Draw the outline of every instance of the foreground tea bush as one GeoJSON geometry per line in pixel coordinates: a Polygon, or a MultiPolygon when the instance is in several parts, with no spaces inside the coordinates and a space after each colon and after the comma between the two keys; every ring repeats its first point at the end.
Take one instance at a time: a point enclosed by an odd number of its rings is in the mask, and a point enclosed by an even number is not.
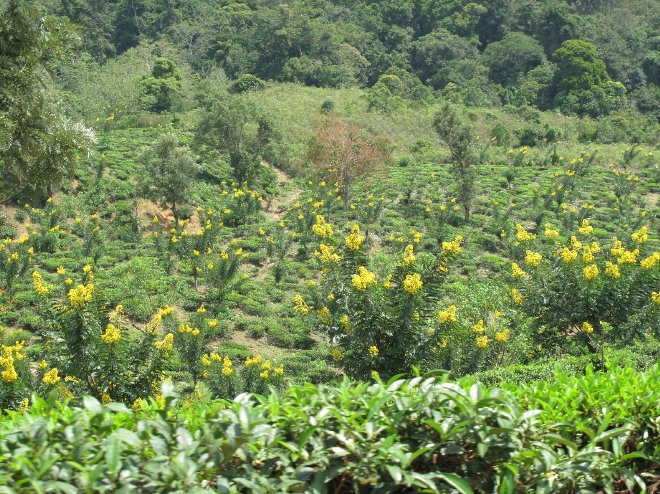
{"type": "Polygon", "coordinates": [[[137,413],[119,404],[102,404],[88,397],[80,409],[36,399],[28,412],[11,412],[0,424],[0,492],[232,492],[502,492],[613,492],[619,488],[640,489],[660,481],[660,388],[660,365],[644,373],[622,368],[609,374],[591,373],[581,377],[558,377],[558,382],[519,386],[509,391],[456,385],[441,377],[423,377],[372,384],[345,381],[335,387],[303,385],[278,394],[179,405],[177,397],[166,384],[163,389],[164,403],[152,402],[137,413]]]}

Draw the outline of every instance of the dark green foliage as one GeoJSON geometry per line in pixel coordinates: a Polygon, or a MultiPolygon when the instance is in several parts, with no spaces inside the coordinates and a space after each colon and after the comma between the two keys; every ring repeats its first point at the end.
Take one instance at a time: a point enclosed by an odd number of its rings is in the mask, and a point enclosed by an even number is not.
{"type": "Polygon", "coordinates": [[[535,67],[544,63],[546,59],[543,48],[536,40],[522,33],[509,32],[502,40],[489,44],[483,54],[490,71],[490,76],[493,81],[507,87],[517,85],[518,79],[535,67]]]}
{"type": "Polygon", "coordinates": [[[229,88],[231,92],[236,93],[241,93],[251,91],[257,91],[265,87],[265,82],[257,77],[251,74],[242,74],[239,78],[232,82],[229,88]]]}
{"type": "Polygon", "coordinates": [[[170,110],[174,105],[177,98],[182,87],[181,81],[182,77],[181,73],[174,62],[166,58],[160,57],[155,60],[150,76],[143,77],[140,81],[140,85],[143,92],[143,104],[150,110],[158,113],[170,110]]]}

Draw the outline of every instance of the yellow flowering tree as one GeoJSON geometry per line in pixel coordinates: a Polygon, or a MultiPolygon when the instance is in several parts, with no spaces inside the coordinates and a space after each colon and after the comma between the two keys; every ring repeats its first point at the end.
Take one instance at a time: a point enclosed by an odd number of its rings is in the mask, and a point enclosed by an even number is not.
{"type": "Polygon", "coordinates": [[[607,244],[602,245],[593,237],[593,226],[585,219],[578,226],[576,234],[565,240],[551,224],[537,237],[520,231],[516,241],[521,244],[514,251],[519,253],[512,265],[511,278],[514,284],[511,298],[533,321],[535,339],[547,349],[561,351],[586,347],[592,352],[598,350],[605,341],[627,341],[636,337],[644,337],[650,330],[660,337],[660,306],[652,300],[652,290],[660,285],[660,253],[652,247],[648,229],[643,227],[621,239],[614,238],[607,244]]]}
{"type": "Polygon", "coordinates": [[[39,385],[35,390],[47,392],[56,390],[62,399],[69,399],[87,394],[94,396],[103,401],[120,401],[131,404],[136,398],[150,396],[160,384],[172,344],[161,344],[162,333],[168,333],[174,325],[173,310],[169,308],[160,310],[143,329],[129,324],[125,317],[122,305],[108,308],[94,281],[94,273],[92,267],[88,265],[83,268],[81,283],[76,284],[61,283],[64,286],[54,286],[47,283],[38,271],[33,272],[33,288],[41,302],[43,311],[48,314],[48,325],[41,333],[44,352],[37,376],[39,385]]]}
{"type": "Polygon", "coordinates": [[[442,244],[437,255],[415,251],[414,244],[407,245],[390,264],[390,270],[376,269],[366,251],[365,237],[358,225],[353,225],[348,235],[333,242],[326,238],[315,253],[321,267],[321,282],[317,293],[307,299],[298,293],[294,302],[294,310],[302,314],[315,316],[332,349],[332,356],[347,373],[358,378],[368,378],[374,371],[384,378],[402,372],[409,372],[412,365],[423,365],[428,359],[436,338],[434,310],[440,296],[449,261],[460,252],[462,237],[442,244]]]}

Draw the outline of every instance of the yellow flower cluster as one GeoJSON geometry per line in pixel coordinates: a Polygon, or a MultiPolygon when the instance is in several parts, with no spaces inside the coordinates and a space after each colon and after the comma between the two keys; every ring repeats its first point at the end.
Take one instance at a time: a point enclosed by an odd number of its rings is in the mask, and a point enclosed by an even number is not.
{"type": "Polygon", "coordinates": [[[656,264],[660,263],[660,252],[657,251],[652,254],[646,258],[641,261],[640,264],[643,269],[648,270],[652,269],[656,264]]]}
{"type": "Polygon", "coordinates": [[[510,330],[511,329],[507,328],[503,330],[495,333],[495,340],[499,342],[505,342],[509,340],[510,334],[510,330]]]}
{"type": "Polygon", "coordinates": [[[592,233],[593,233],[593,228],[589,223],[588,219],[583,219],[581,226],[578,228],[578,232],[583,235],[588,235],[592,233]]]}
{"type": "Polygon", "coordinates": [[[409,244],[405,249],[403,254],[402,263],[405,265],[409,265],[415,262],[416,258],[416,257],[414,253],[414,248],[412,244],[409,244]]]}
{"type": "Polygon", "coordinates": [[[589,334],[593,333],[594,329],[594,328],[590,323],[585,321],[582,325],[582,330],[587,333],[589,334]]]}
{"type": "Polygon", "coordinates": [[[379,353],[379,349],[374,345],[373,345],[369,347],[369,353],[372,359],[378,357],[379,353]]]}
{"type": "Polygon", "coordinates": [[[358,224],[355,224],[352,228],[351,232],[345,239],[345,243],[347,248],[355,251],[359,250],[364,241],[364,237],[360,233],[360,228],[358,224]]]}
{"type": "Polygon", "coordinates": [[[526,250],[526,256],[525,261],[528,266],[536,266],[540,263],[543,258],[541,254],[530,250],[526,250]]]}
{"type": "Polygon", "coordinates": [[[595,264],[591,264],[586,266],[583,268],[583,275],[586,280],[590,280],[594,279],[598,277],[599,271],[598,266],[595,264]]]}
{"type": "Polygon", "coordinates": [[[36,270],[32,274],[33,283],[33,287],[37,295],[41,296],[45,296],[50,292],[50,288],[43,280],[42,276],[36,270]]]}
{"type": "Polygon", "coordinates": [[[323,324],[329,325],[332,321],[329,308],[324,306],[325,307],[323,307],[317,311],[319,318],[323,324]]]}
{"type": "Polygon", "coordinates": [[[631,236],[632,241],[636,243],[642,244],[648,241],[648,229],[645,225],[638,230],[638,231],[634,232],[631,236]]]}
{"type": "Polygon", "coordinates": [[[572,250],[566,247],[564,247],[560,253],[560,255],[564,263],[569,263],[577,259],[578,254],[577,250],[572,250]]]}
{"type": "Polygon", "coordinates": [[[407,275],[403,281],[403,287],[404,291],[413,295],[417,294],[421,291],[423,284],[420,273],[413,273],[415,274],[407,275]]]}
{"type": "Polygon", "coordinates": [[[114,344],[120,341],[121,337],[121,333],[119,329],[113,324],[109,323],[101,337],[102,341],[107,344],[110,345],[114,344]]]}
{"type": "Polygon", "coordinates": [[[336,253],[336,248],[331,246],[326,245],[321,243],[318,250],[314,252],[314,255],[319,258],[320,261],[325,262],[335,263],[341,261],[341,256],[336,253]]]}
{"type": "Polygon", "coordinates": [[[438,315],[440,323],[447,324],[456,322],[457,307],[454,305],[452,305],[443,311],[440,311],[438,315]]]}
{"type": "Polygon", "coordinates": [[[654,303],[660,304],[660,292],[652,292],[651,298],[654,303]]]}
{"type": "Polygon", "coordinates": [[[476,345],[477,347],[482,349],[486,347],[487,346],[489,342],[489,338],[487,335],[483,335],[476,338],[476,345]]]}
{"type": "Polygon", "coordinates": [[[558,238],[560,235],[560,233],[558,229],[554,229],[551,224],[549,224],[549,223],[545,225],[545,231],[544,233],[547,238],[554,239],[558,238]]]}
{"type": "Polygon", "coordinates": [[[463,236],[456,236],[455,239],[449,242],[442,242],[441,246],[443,255],[448,255],[450,254],[455,255],[461,252],[461,245],[463,241],[463,236]]]}
{"type": "Polygon", "coordinates": [[[613,246],[610,250],[611,254],[616,257],[620,257],[624,254],[625,250],[622,245],[621,241],[614,237],[613,240],[613,246]]]}
{"type": "Polygon", "coordinates": [[[155,348],[162,351],[163,353],[167,354],[171,352],[173,348],[173,341],[174,337],[173,333],[168,333],[163,339],[154,343],[155,348]]]}
{"type": "Polygon", "coordinates": [[[485,324],[483,319],[480,319],[472,328],[473,332],[477,334],[483,334],[485,331],[485,324]]]}
{"type": "Polygon", "coordinates": [[[523,300],[522,294],[515,288],[512,288],[511,293],[512,300],[517,304],[521,304],[523,300]]]}
{"type": "Polygon", "coordinates": [[[376,283],[376,277],[374,273],[368,271],[363,265],[358,268],[358,273],[353,275],[352,280],[353,284],[357,290],[362,291],[368,288],[376,283]]]}
{"type": "Polygon", "coordinates": [[[634,264],[637,262],[637,258],[639,254],[639,249],[636,249],[632,251],[627,251],[625,250],[617,260],[618,264],[634,264]]]}
{"type": "Polygon", "coordinates": [[[527,273],[516,263],[512,263],[512,278],[515,279],[523,278],[525,277],[527,273]]]}
{"type": "Polygon", "coordinates": [[[352,324],[351,324],[349,316],[345,313],[340,320],[340,322],[346,331],[350,331],[352,328],[352,324]]]}
{"type": "Polygon", "coordinates": [[[618,266],[609,261],[606,261],[605,270],[605,275],[611,278],[616,279],[620,278],[621,274],[618,266]]]}
{"type": "Polygon", "coordinates": [[[15,344],[11,346],[0,345],[0,364],[3,368],[3,371],[0,375],[3,381],[7,383],[15,382],[18,378],[18,375],[14,366],[14,362],[22,360],[24,357],[21,352],[24,346],[24,342],[15,342],[15,344]]]}
{"type": "Polygon", "coordinates": [[[536,237],[536,235],[528,232],[525,229],[519,222],[517,225],[516,223],[516,231],[517,229],[516,237],[519,242],[523,243],[525,242],[534,240],[536,237]]]}
{"type": "Polygon", "coordinates": [[[226,377],[230,377],[233,373],[233,364],[230,358],[226,356],[223,359],[222,371],[222,375],[226,377]]]}
{"type": "Polygon", "coordinates": [[[332,226],[326,222],[324,217],[321,215],[316,215],[316,223],[312,227],[313,232],[318,236],[323,237],[328,237],[332,236],[334,232],[332,226]]]}
{"type": "Polygon", "coordinates": [[[91,301],[93,296],[94,290],[94,284],[89,283],[85,285],[79,285],[75,288],[68,291],[68,296],[70,304],[73,308],[80,308],[84,307],[87,303],[91,301]]]}
{"type": "Polygon", "coordinates": [[[200,332],[198,328],[193,328],[189,325],[184,323],[179,324],[178,332],[181,333],[186,334],[190,334],[193,336],[199,336],[200,332]]]}
{"type": "Polygon", "coordinates": [[[149,322],[146,327],[147,331],[151,333],[155,333],[160,327],[162,323],[163,318],[168,316],[174,313],[174,308],[170,306],[162,309],[159,309],[149,322]]]}
{"type": "Polygon", "coordinates": [[[42,381],[47,384],[49,385],[53,385],[57,384],[60,380],[60,378],[58,374],[58,369],[56,368],[52,368],[52,369],[44,374],[42,381]]]}
{"type": "Polygon", "coordinates": [[[296,294],[294,297],[294,308],[293,306],[294,311],[304,314],[305,314],[309,313],[310,309],[310,308],[304,300],[303,298],[300,294],[296,294]]]}

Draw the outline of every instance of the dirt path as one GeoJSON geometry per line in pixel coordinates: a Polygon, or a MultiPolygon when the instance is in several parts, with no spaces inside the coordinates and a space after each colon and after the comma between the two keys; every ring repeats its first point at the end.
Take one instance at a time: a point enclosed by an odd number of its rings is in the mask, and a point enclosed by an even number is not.
{"type": "Polygon", "coordinates": [[[264,202],[264,211],[269,221],[278,221],[286,215],[287,208],[299,198],[302,192],[294,183],[292,178],[284,171],[264,161],[262,165],[268,167],[276,174],[277,180],[277,195],[268,203],[264,202]]]}

